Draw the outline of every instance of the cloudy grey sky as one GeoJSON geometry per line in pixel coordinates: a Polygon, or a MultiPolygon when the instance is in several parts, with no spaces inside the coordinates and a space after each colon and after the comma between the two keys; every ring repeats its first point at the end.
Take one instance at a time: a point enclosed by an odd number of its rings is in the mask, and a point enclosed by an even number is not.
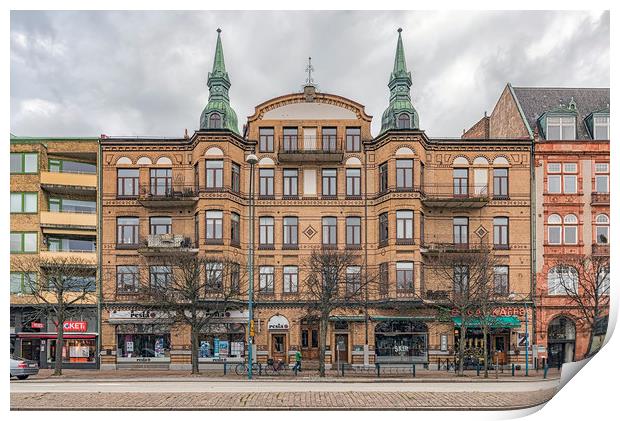
{"type": "Polygon", "coordinates": [[[181,136],[186,127],[190,132],[198,128],[199,115],[208,99],[206,79],[212,65],[217,26],[221,27],[227,69],[232,80],[231,101],[242,125],[258,104],[273,97],[301,90],[308,55],[313,57],[314,77],[321,91],[346,96],[365,105],[367,113],[373,116],[373,135],[379,132],[381,115],[388,102],[387,82],[392,68],[398,27],[402,27],[407,64],[413,76],[412,97],[420,116],[420,126],[431,136],[458,136],[480,118],[486,109],[490,112],[507,81],[516,86],[564,86],[609,87],[609,12],[375,12],[302,11],[284,12],[11,12],[11,133],[23,136],[69,136],[130,135],[181,136]]]}

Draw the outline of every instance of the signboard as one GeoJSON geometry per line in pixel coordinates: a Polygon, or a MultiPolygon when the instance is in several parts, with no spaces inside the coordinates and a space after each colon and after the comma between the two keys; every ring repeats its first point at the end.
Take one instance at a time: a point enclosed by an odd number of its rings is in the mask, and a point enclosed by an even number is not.
{"type": "Polygon", "coordinates": [[[219,342],[220,342],[219,338],[215,337],[213,341],[214,347],[214,357],[219,357],[220,355],[219,353],[220,349],[219,342]]]}
{"type": "Polygon", "coordinates": [[[447,351],[448,349],[448,336],[445,334],[441,334],[440,339],[440,350],[443,351],[447,351]]]}
{"type": "Polygon", "coordinates": [[[281,315],[274,315],[269,319],[268,324],[268,330],[278,330],[289,329],[289,322],[287,318],[285,316],[281,315]]]}
{"type": "Polygon", "coordinates": [[[120,319],[139,320],[151,320],[161,318],[166,318],[168,315],[162,312],[146,310],[114,310],[110,312],[109,319],[114,320],[120,319]]]}
{"type": "Polygon", "coordinates": [[[133,352],[134,350],[134,343],[131,341],[127,341],[125,344],[126,352],[133,352]]]}
{"type": "Polygon", "coordinates": [[[222,340],[220,341],[219,342],[219,356],[220,358],[224,358],[228,357],[229,353],[229,342],[226,340],[222,340]]]}
{"type": "Polygon", "coordinates": [[[250,337],[254,337],[255,335],[255,325],[254,320],[251,320],[250,324],[249,335],[250,337]]]}
{"type": "Polygon", "coordinates": [[[88,323],[85,321],[72,321],[70,320],[63,323],[63,327],[64,331],[69,332],[86,332],[88,327],[88,323]]]}
{"type": "Polygon", "coordinates": [[[31,328],[33,328],[40,329],[45,327],[44,323],[40,322],[31,322],[31,328]]]}
{"type": "MultiPolygon", "coordinates": [[[[491,316],[512,316],[525,317],[525,307],[512,307],[506,306],[504,307],[499,307],[491,309],[491,316]]],[[[480,309],[476,310],[471,309],[467,311],[467,315],[472,316],[482,316],[482,313],[480,309]]],[[[451,314],[453,316],[460,316],[460,313],[458,309],[452,309],[451,314]]]]}
{"type": "Polygon", "coordinates": [[[517,346],[520,347],[526,347],[527,343],[528,335],[530,334],[527,335],[523,332],[517,332],[517,346]]]}

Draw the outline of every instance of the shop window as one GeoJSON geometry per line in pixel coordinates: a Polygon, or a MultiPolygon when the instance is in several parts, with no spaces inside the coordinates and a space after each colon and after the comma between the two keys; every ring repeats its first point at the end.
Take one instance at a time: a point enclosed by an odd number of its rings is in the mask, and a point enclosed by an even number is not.
{"type": "Polygon", "coordinates": [[[157,359],[170,357],[170,333],[143,333],[135,334],[117,334],[117,357],[124,358],[142,358],[157,359]]]}
{"type": "MultiPolygon", "coordinates": [[[[75,364],[84,363],[96,363],[96,339],[73,339],[65,337],[63,341],[63,347],[61,352],[62,356],[62,362],[75,364]]],[[[56,352],[56,340],[49,340],[48,363],[52,364],[55,362],[56,352]]]]}
{"type": "Polygon", "coordinates": [[[217,359],[230,358],[243,358],[245,354],[245,325],[237,323],[224,323],[219,325],[209,326],[223,333],[201,335],[199,338],[199,358],[213,358],[217,359]]]}

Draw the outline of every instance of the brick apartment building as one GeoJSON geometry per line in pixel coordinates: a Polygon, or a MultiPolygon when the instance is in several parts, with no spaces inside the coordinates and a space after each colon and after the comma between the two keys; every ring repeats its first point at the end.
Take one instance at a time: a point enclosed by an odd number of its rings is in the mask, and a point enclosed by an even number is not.
{"type": "MultiPolygon", "coordinates": [[[[318,353],[318,324],[306,314],[304,262],[314,249],[352,250],[359,254],[359,265],[350,267],[351,277],[363,271],[379,273],[380,285],[363,306],[346,306],[334,312],[328,326],[327,363],[343,362],[353,364],[432,362],[450,357],[460,328],[458,317],[438,313],[432,303],[453,287],[424,269],[429,257],[441,250],[478,250],[480,244],[488,245],[502,262],[496,273],[497,292],[505,298],[505,306],[498,310],[498,322],[488,341],[502,363],[524,361],[523,350],[517,339],[525,329],[526,312],[532,321],[531,305],[531,221],[530,204],[532,143],[528,137],[477,139],[429,138],[421,128],[410,95],[411,80],[399,31],[394,67],[389,80],[389,104],[382,117],[381,133],[374,138],[370,131],[371,118],[362,105],[350,99],[317,91],[310,78],[302,93],[287,94],[260,103],[240,134],[228,95],[231,84],[225,65],[221,40],[218,32],[214,64],[208,80],[210,99],[200,117],[200,130],[179,139],[110,137],[101,140],[102,158],[102,368],[149,366],[187,368],[190,339],[186,326],[162,321],[156,310],[145,307],[137,295],[138,284],[147,285],[169,275],[171,269],[157,263],[162,256],[183,253],[234,259],[245,267],[248,251],[250,167],[245,157],[255,153],[259,163],[254,166],[256,231],[255,355],[260,362],[272,357],[289,362],[298,349],[306,362],[316,360],[318,353]]],[[[200,362],[241,361],[246,356],[247,306],[222,315],[218,332],[205,332],[200,339],[206,350],[200,362]],[[217,355],[222,341],[226,343],[226,354],[217,355]]],[[[473,326],[466,340],[471,348],[481,347],[481,332],[473,326]]]]}
{"type": "Polygon", "coordinates": [[[92,285],[92,293],[76,304],[70,321],[80,323],[65,323],[65,340],[63,348],[63,366],[69,368],[96,368],[98,364],[98,315],[95,277],[97,273],[97,172],[98,138],[43,138],[10,136],[10,245],[11,249],[10,300],[11,353],[31,360],[38,361],[41,367],[50,367],[54,361],[56,325],[39,311],[44,304],[31,293],[32,279],[41,284],[41,278],[56,260],[78,256],[85,266],[80,276],[92,285]],[[24,267],[32,271],[25,272],[24,267]]]}

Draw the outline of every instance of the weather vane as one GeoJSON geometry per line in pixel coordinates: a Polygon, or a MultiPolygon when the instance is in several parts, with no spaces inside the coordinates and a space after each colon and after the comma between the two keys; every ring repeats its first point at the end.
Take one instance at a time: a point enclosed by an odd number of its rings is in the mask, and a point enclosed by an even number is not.
{"type": "Polygon", "coordinates": [[[308,76],[306,80],[306,86],[314,86],[314,81],[312,78],[312,72],[314,69],[314,68],[311,63],[311,57],[309,57],[308,60],[308,65],[306,68],[306,73],[308,73],[308,76]]]}

